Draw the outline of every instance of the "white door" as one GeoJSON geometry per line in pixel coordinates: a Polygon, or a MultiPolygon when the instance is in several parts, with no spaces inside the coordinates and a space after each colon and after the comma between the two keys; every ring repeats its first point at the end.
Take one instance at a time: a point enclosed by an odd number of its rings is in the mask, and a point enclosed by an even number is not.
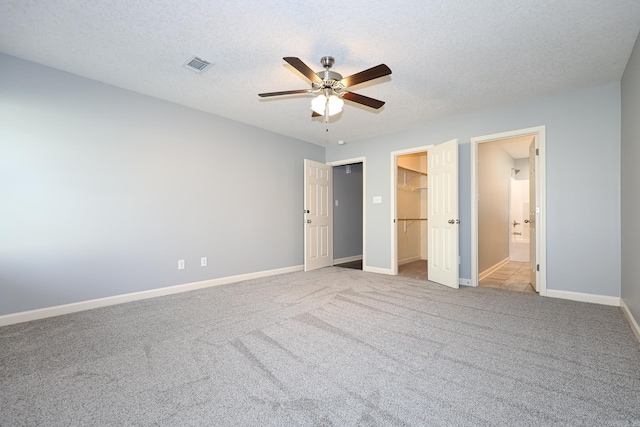
{"type": "Polygon", "coordinates": [[[530,282],[537,293],[537,282],[536,277],[537,271],[536,248],[536,187],[535,160],[536,158],[535,137],[529,147],[529,227],[530,251],[529,255],[530,263],[530,282]]]}
{"type": "Polygon", "coordinates": [[[304,234],[305,238],[304,247],[304,266],[305,272],[333,265],[333,239],[332,196],[332,167],[324,164],[305,159],[304,164],[304,234]]]}
{"type": "Polygon", "coordinates": [[[459,233],[458,204],[458,143],[457,139],[436,146],[428,151],[428,255],[428,280],[436,282],[457,289],[459,285],[459,244],[458,237],[459,233]]]}

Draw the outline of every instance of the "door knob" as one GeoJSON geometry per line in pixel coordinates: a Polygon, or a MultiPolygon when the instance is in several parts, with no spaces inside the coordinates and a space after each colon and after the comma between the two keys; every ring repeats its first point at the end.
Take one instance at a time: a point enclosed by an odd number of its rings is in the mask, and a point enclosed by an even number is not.
{"type": "Polygon", "coordinates": [[[309,223],[313,222],[309,219],[305,221],[308,223],[309,223]]]}
{"type": "Polygon", "coordinates": [[[455,220],[451,219],[449,220],[448,221],[449,224],[454,224],[455,222],[455,220]]]}
{"type": "Polygon", "coordinates": [[[524,221],[526,225],[527,224],[531,222],[530,221],[529,219],[525,219],[524,221]]]}

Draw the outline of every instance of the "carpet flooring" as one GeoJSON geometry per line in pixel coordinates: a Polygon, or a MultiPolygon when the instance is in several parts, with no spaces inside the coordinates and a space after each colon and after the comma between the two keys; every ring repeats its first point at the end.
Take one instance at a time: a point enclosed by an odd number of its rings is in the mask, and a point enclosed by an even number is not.
{"type": "Polygon", "coordinates": [[[640,425],[640,347],[619,308],[549,298],[489,288],[450,289],[428,282],[333,267],[307,273],[293,273],[93,310],[0,328],[0,426],[353,426],[504,426],[577,425],[602,426],[640,425]]]}

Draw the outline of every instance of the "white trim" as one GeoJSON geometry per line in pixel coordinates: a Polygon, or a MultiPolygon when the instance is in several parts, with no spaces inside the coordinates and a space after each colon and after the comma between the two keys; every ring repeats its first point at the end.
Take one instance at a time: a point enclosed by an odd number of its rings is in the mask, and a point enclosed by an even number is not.
{"type": "Polygon", "coordinates": [[[620,300],[620,305],[626,317],[633,332],[638,340],[639,342],[640,340],[640,326],[637,322],[630,310],[622,298],[620,300]]]}
{"type": "Polygon", "coordinates": [[[620,306],[621,299],[618,297],[607,296],[568,291],[555,290],[551,289],[547,289],[546,297],[549,297],[583,302],[592,303],[610,306],[620,306]]]}
{"type": "Polygon", "coordinates": [[[383,268],[367,266],[363,266],[363,271],[372,273],[390,275],[394,275],[392,270],[383,268]]]}
{"type": "MultiPolygon", "coordinates": [[[[363,269],[367,265],[366,260],[367,245],[366,244],[366,217],[367,219],[366,210],[367,202],[366,195],[367,194],[366,189],[367,176],[366,169],[366,156],[362,157],[359,157],[348,159],[330,162],[326,163],[328,165],[333,167],[336,166],[340,166],[349,164],[362,163],[363,174],[362,181],[362,196],[363,200],[362,231],[362,249],[363,253],[361,258],[363,262],[363,269]]],[[[333,202],[331,206],[333,210],[333,202]]]]}
{"type": "Polygon", "coordinates": [[[4,315],[0,316],[0,326],[4,326],[67,314],[103,307],[152,298],[211,287],[229,284],[237,282],[266,277],[299,271],[303,271],[303,266],[301,265],[238,275],[208,280],[125,294],[62,305],[4,315]]]}
{"type": "Polygon", "coordinates": [[[483,279],[504,266],[510,262],[510,258],[508,257],[503,260],[499,262],[480,273],[479,273],[478,277],[478,281],[482,280],[483,279]]]}
{"type": "Polygon", "coordinates": [[[459,285],[462,286],[472,286],[471,281],[470,279],[463,278],[459,278],[459,285]]]}
{"type": "Polygon", "coordinates": [[[402,265],[407,264],[413,262],[422,260],[422,257],[419,255],[411,257],[410,257],[402,259],[403,260],[398,260],[398,265],[402,265]]]}
{"type": "Polygon", "coordinates": [[[536,166],[536,190],[539,197],[540,212],[536,218],[538,226],[536,230],[537,252],[537,260],[540,267],[536,280],[539,294],[543,296],[547,295],[546,270],[547,265],[546,258],[546,126],[540,126],[471,138],[471,212],[471,286],[478,286],[478,207],[477,203],[478,187],[478,144],[481,143],[521,136],[534,135],[539,153],[536,166]]]}
{"type": "Polygon", "coordinates": [[[363,256],[361,255],[358,255],[354,256],[346,257],[338,259],[334,259],[333,262],[334,265],[339,264],[347,263],[349,262],[358,261],[363,259],[363,256]]]}
{"type": "Polygon", "coordinates": [[[397,157],[402,155],[428,152],[430,148],[434,147],[434,143],[426,146],[422,146],[399,150],[393,151],[390,154],[390,177],[391,181],[390,190],[390,207],[391,211],[390,215],[392,220],[390,223],[391,233],[391,266],[390,270],[392,275],[397,275],[399,262],[398,263],[397,236],[397,225],[395,220],[397,216],[397,196],[396,192],[397,188],[397,157]]]}

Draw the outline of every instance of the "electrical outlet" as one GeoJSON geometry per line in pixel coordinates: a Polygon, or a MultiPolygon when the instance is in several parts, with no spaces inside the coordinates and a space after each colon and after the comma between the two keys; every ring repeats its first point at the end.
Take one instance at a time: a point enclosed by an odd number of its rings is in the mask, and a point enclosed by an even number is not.
{"type": "Polygon", "coordinates": [[[201,267],[206,267],[208,265],[208,261],[207,257],[201,257],[201,267]]]}
{"type": "Polygon", "coordinates": [[[185,260],[178,260],[178,269],[181,270],[185,269],[185,260]]]}

